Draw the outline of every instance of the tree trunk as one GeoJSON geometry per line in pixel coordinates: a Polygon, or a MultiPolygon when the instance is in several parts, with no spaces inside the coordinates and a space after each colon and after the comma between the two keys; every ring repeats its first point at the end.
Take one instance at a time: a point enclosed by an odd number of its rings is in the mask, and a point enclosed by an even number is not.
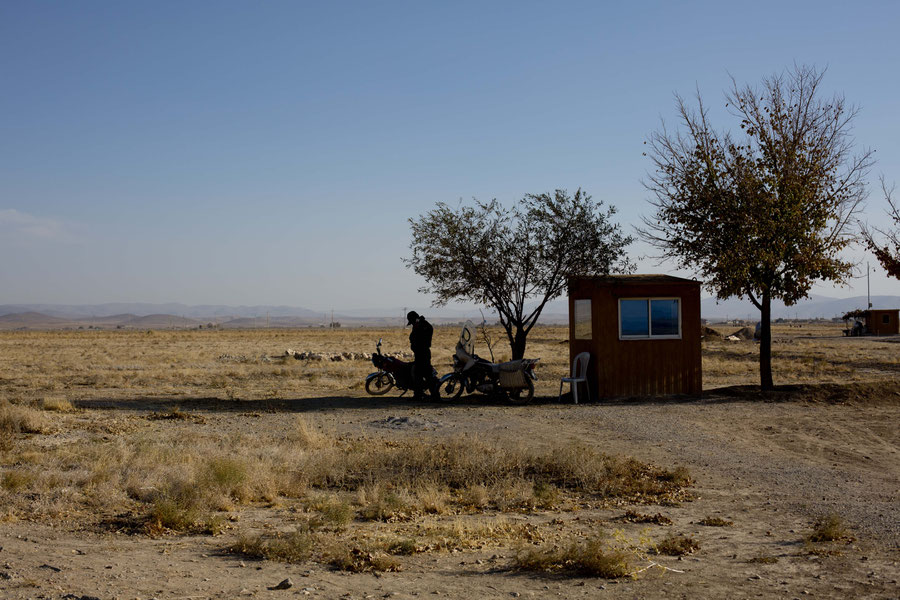
{"type": "Polygon", "coordinates": [[[518,360],[523,358],[525,352],[527,332],[520,327],[516,327],[515,337],[511,340],[512,360],[518,360]]]}
{"type": "Polygon", "coordinates": [[[761,390],[766,391],[774,389],[772,374],[771,359],[771,298],[768,292],[762,294],[761,303],[761,318],[760,341],[760,372],[761,390]]]}

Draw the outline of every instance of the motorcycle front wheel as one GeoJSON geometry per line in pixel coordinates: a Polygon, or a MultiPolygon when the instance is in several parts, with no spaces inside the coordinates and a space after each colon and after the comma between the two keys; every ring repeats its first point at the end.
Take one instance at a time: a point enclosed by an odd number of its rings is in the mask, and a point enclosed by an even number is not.
{"type": "Polygon", "coordinates": [[[514,389],[508,391],[508,397],[510,402],[514,404],[525,404],[531,401],[534,396],[534,385],[532,380],[526,377],[526,383],[527,387],[514,389]]]}
{"type": "Polygon", "coordinates": [[[387,373],[382,372],[371,375],[366,379],[365,388],[367,392],[372,395],[383,395],[392,389],[395,383],[393,378],[387,373]]]}
{"type": "Polygon", "coordinates": [[[465,388],[464,379],[455,373],[451,373],[451,374],[444,376],[439,383],[439,396],[441,401],[452,401],[460,398],[465,388]]]}

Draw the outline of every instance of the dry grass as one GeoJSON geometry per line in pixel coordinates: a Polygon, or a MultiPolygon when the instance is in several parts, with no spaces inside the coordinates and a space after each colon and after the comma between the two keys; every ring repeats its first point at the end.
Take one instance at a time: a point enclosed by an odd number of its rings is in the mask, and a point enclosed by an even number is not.
{"type": "Polygon", "coordinates": [[[814,525],[813,530],[806,538],[807,542],[817,543],[822,542],[851,541],[854,539],[852,535],[844,522],[843,518],[835,514],[829,514],[818,519],[814,525]]]}
{"type": "MultiPolygon", "coordinates": [[[[315,560],[349,570],[390,570],[398,567],[394,556],[522,544],[519,569],[616,577],[630,573],[629,561],[642,555],[632,547],[592,538],[580,544],[543,545],[546,532],[532,524],[507,522],[500,513],[577,510],[585,504],[673,503],[684,499],[692,478],[684,468],[662,469],[628,458],[605,455],[597,446],[560,441],[539,448],[525,441],[446,435],[339,435],[326,423],[301,416],[280,418],[274,431],[255,430],[253,417],[286,409],[298,398],[351,398],[363,396],[362,380],[373,368],[369,361],[302,361],[280,357],[286,347],[317,352],[371,352],[378,337],[384,337],[386,351],[406,350],[408,330],[165,331],[0,332],[0,518],[26,518],[101,528],[109,514],[134,514],[134,528],[157,536],[174,532],[215,532],[245,507],[283,506],[301,516],[298,531],[289,534],[245,535],[231,547],[236,553],[291,562],[315,560]],[[218,410],[249,423],[237,433],[219,428],[218,410]],[[103,411],[105,403],[128,409],[103,411]],[[196,410],[200,398],[209,411],[196,410]]],[[[893,344],[871,338],[841,339],[838,329],[806,329],[802,335],[776,327],[774,353],[776,382],[863,381],[896,378],[900,363],[893,344]]],[[[758,350],[753,342],[708,342],[704,344],[704,386],[756,383],[758,350]]],[[[540,326],[531,333],[527,355],[540,357],[537,395],[556,398],[559,378],[569,372],[566,328],[540,326]]],[[[437,327],[433,353],[438,371],[447,372],[458,329],[437,327]]],[[[655,544],[656,551],[682,554],[699,548],[695,539],[679,536],[655,544]]],[[[669,524],[667,517],[628,512],[625,522],[669,524]]]]}
{"type": "Polygon", "coordinates": [[[648,523],[667,526],[672,524],[672,520],[660,513],[653,515],[645,514],[630,510],[628,510],[623,517],[623,520],[627,522],[638,523],[648,523]]]}
{"type": "Polygon", "coordinates": [[[523,548],[517,553],[513,565],[516,570],[566,574],[570,575],[603,577],[613,579],[631,576],[633,555],[629,552],[611,546],[605,537],[600,536],[583,541],[575,542],[563,548],[552,546],[523,548]]]}
{"type": "Polygon", "coordinates": [[[7,436],[23,433],[28,434],[43,433],[47,427],[47,421],[41,413],[27,406],[14,405],[6,402],[0,403],[0,434],[7,436]]]}
{"type": "Polygon", "coordinates": [[[708,516],[698,522],[698,524],[705,526],[714,527],[730,527],[734,525],[733,521],[731,521],[718,517],[714,517],[708,516]]]}
{"type": "Polygon", "coordinates": [[[700,549],[700,543],[691,536],[677,535],[673,535],[665,538],[652,546],[651,550],[656,554],[675,556],[681,556],[694,553],[700,549]]]}

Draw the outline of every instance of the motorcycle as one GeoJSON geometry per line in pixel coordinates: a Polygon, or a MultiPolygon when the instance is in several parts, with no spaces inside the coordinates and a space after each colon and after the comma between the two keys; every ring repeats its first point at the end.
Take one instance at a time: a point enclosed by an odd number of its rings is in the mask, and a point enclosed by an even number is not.
{"type": "Polygon", "coordinates": [[[441,400],[456,400],[464,393],[503,394],[513,403],[527,403],[534,397],[534,381],[538,380],[534,369],[539,359],[522,359],[499,363],[494,363],[478,356],[474,352],[475,327],[470,320],[462,328],[453,359],[454,371],[441,378],[439,388],[441,400]]]}
{"type": "MultiPolygon", "coordinates": [[[[414,363],[406,362],[394,357],[383,355],[381,351],[382,343],[382,338],[379,339],[376,345],[376,352],[372,357],[372,361],[378,371],[367,376],[365,382],[365,390],[372,395],[383,395],[395,387],[403,391],[401,396],[413,388],[413,371],[414,363]]],[[[432,381],[437,382],[439,373],[432,367],[432,381]]]]}

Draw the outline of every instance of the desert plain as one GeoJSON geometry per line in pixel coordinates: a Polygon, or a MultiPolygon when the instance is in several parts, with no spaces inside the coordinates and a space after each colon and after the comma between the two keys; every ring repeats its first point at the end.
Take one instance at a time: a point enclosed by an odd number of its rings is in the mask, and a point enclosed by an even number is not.
{"type": "MultiPolygon", "coordinates": [[[[529,337],[527,356],[540,358],[535,400],[524,407],[473,394],[455,402],[415,401],[395,390],[377,398],[366,394],[363,381],[373,364],[359,357],[383,338],[385,352],[405,352],[408,329],[98,330],[0,332],[0,597],[14,599],[339,598],[900,598],[900,338],[844,338],[839,324],[774,325],[774,393],[758,391],[758,345],[711,336],[703,342],[704,394],[698,398],[614,399],[573,404],[569,396],[558,397],[560,378],[568,372],[567,328],[538,326],[529,337]],[[286,350],[323,354],[324,360],[296,360],[286,350]]],[[[432,362],[440,373],[448,372],[457,328],[437,327],[432,362]]],[[[492,331],[498,361],[509,352],[499,331],[492,331]]],[[[489,354],[480,340],[476,352],[489,354]]]]}

